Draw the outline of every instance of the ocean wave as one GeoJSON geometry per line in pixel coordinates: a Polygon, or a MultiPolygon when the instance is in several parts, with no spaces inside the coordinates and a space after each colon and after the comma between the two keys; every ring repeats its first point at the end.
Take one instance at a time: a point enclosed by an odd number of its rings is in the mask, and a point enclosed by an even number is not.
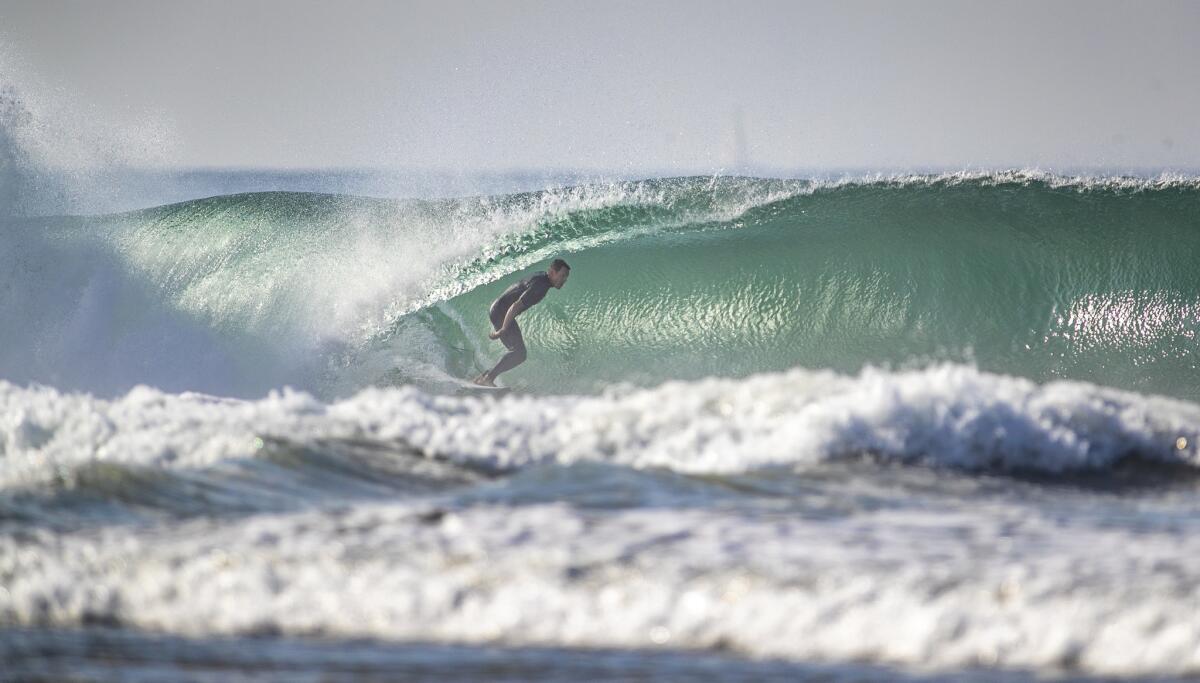
{"type": "MultiPolygon", "coordinates": [[[[842,185],[781,190],[729,218],[690,221],[684,225],[618,220],[600,224],[612,231],[583,245],[561,237],[565,227],[527,240],[498,262],[510,268],[569,251],[574,268],[571,285],[528,314],[527,337],[536,360],[511,373],[510,381],[542,391],[591,391],[618,380],[648,385],[671,379],[745,375],[800,366],[853,371],[869,364],[909,365],[951,360],[1043,381],[1072,378],[1195,400],[1198,372],[1194,341],[1200,329],[1200,283],[1184,254],[1200,240],[1193,215],[1200,193],[1184,185],[1130,192],[1124,180],[1049,183],[1037,175],[942,176],[853,182],[842,185]],[[651,224],[655,230],[625,230],[630,224],[651,224]]],[[[425,356],[462,377],[488,364],[485,310],[503,283],[482,286],[409,316],[402,324],[441,339],[442,354],[425,356]]],[[[493,258],[478,266],[496,278],[493,258]]],[[[405,335],[393,348],[412,347],[405,335]]]]}
{"type": "Polygon", "coordinates": [[[1038,672],[1143,676],[1187,675],[1198,667],[1194,599],[1196,535],[1188,519],[1147,530],[989,500],[949,501],[930,496],[861,515],[734,514],[714,509],[624,509],[602,514],[561,504],[453,507],[404,502],[241,518],[222,525],[201,519],[148,533],[123,525],[62,534],[38,529],[0,537],[0,625],[68,629],[98,625],[191,638],[289,636],[400,642],[712,651],[791,661],[876,662],[934,668],[1034,669],[1038,672]]]}
{"type": "Polygon", "coordinates": [[[105,217],[27,219],[0,235],[4,319],[18,321],[0,333],[0,377],[118,396],[136,384],[248,397],[290,384],[327,398],[352,395],[365,386],[411,383],[434,391],[489,364],[496,352],[486,339],[486,308],[507,282],[553,257],[566,255],[575,267],[571,284],[526,315],[532,359],[507,379],[538,392],[592,392],[622,381],[647,386],[670,380],[744,376],[801,366],[851,372],[872,363],[903,367],[955,360],[1040,381],[1070,378],[1197,401],[1196,333],[1200,330],[1200,282],[1188,257],[1200,240],[1195,218],[1200,196],[1196,178],[1066,177],[1027,171],[789,181],[746,178],[674,178],[455,200],[398,201],[299,193],[230,195],[105,217]]]}
{"type": "Polygon", "coordinates": [[[142,387],[115,401],[0,383],[0,491],[53,491],[75,488],[99,467],[125,467],[127,472],[212,471],[235,464],[281,458],[279,444],[287,444],[293,459],[307,458],[308,466],[361,470],[363,480],[417,471],[401,462],[413,456],[465,468],[429,474],[433,479],[510,471],[534,464],[596,462],[637,469],[658,468],[689,474],[727,474],[777,468],[803,468],[841,459],[868,457],[884,461],[973,470],[1057,473],[1105,470],[1127,460],[1197,467],[1200,409],[1195,404],[1070,382],[1038,385],[1023,379],[988,374],[966,366],[944,365],[899,373],[870,369],[856,375],[800,370],[740,379],[665,384],[651,389],[626,389],[589,397],[510,397],[500,400],[435,396],[413,388],[366,390],[353,398],[329,404],[290,390],[258,401],[233,401],[168,394],[142,387]]]}

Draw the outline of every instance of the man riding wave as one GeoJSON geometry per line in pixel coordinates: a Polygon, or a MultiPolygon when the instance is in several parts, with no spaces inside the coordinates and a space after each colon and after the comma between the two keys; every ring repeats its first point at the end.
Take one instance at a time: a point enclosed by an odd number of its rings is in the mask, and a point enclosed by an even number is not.
{"type": "Polygon", "coordinates": [[[563,259],[555,259],[547,271],[536,273],[510,286],[491,305],[489,315],[494,331],[488,334],[490,339],[499,339],[508,350],[494,367],[475,378],[474,382],[480,386],[495,387],[495,379],[501,374],[519,365],[527,359],[527,353],[521,330],[516,321],[518,315],[542,300],[551,287],[561,289],[570,274],[570,267],[563,259]]]}

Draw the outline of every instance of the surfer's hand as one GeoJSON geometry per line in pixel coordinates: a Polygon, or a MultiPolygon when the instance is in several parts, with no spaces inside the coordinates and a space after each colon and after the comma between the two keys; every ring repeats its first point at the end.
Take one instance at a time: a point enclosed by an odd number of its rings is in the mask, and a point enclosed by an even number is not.
{"type": "Polygon", "coordinates": [[[489,339],[494,340],[499,339],[499,338],[504,330],[497,330],[489,333],[489,339]]]}

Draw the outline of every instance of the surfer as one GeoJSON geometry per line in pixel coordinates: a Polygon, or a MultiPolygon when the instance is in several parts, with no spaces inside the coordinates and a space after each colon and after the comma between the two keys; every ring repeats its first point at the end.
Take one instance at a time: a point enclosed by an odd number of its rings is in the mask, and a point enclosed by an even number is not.
{"type": "Polygon", "coordinates": [[[527,354],[521,331],[516,321],[519,314],[541,301],[551,287],[561,289],[570,274],[570,267],[563,259],[555,259],[547,271],[538,272],[510,286],[491,305],[489,315],[494,331],[488,334],[491,340],[499,339],[508,350],[494,367],[475,378],[474,382],[480,386],[495,387],[495,380],[500,374],[512,369],[526,360],[527,354]]]}

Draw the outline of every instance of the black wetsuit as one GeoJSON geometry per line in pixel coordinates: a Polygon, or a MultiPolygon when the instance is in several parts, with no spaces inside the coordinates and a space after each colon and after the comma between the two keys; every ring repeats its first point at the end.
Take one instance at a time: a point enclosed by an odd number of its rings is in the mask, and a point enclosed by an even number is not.
{"type": "MultiPolygon", "coordinates": [[[[546,272],[539,272],[516,283],[504,291],[490,306],[489,316],[494,329],[498,330],[503,326],[505,317],[514,302],[520,300],[522,310],[526,310],[543,299],[548,290],[553,286],[546,272]]],[[[509,351],[489,373],[492,379],[523,362],[527,355],[521,331],[514,318],[507,330],[498,338],[509,351]]]]}

